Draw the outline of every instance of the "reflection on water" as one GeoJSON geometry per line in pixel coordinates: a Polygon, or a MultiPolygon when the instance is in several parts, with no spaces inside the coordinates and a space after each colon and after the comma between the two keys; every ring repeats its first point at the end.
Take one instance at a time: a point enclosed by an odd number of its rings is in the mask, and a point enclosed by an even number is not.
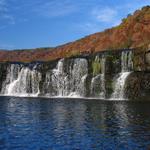
{"type": "Polygon", "coordinates": [[[150,148],[150,102],[123,102],[92,100],[58,99],[24,98],[4,97],[0,97],[0,149],[13,150],[102,150],[129,150],[146,150],[150,148]]]}

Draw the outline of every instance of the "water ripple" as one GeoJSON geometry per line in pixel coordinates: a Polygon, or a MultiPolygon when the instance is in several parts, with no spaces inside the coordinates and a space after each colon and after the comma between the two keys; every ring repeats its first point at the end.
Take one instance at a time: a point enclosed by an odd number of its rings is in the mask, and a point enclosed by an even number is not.
{"type": "Polygon", "coordinates": [[[5,150],[74,150],[134,150],[146,150],[150,148],[150,106],[150,102],[131,102],[121,102],[105,101],[78,99],[80,100],[72,99],[53,99],[31,98],[0,97],[0,149],[5,150]]]}

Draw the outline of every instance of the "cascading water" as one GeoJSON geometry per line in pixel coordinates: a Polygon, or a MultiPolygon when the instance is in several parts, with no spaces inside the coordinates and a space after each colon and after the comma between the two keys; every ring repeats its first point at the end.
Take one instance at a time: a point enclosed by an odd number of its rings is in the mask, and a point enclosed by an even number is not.
{"type": "Polygon", "coordinates": [[[121,72],[128,72],[132,70],[133,68],[133,63],[132,58],[133,54],[132,51],[123,51],[121,55],[121,68],[122,68],[121,72]]]}
{"type": "Polygon", "coordinates": [[[67,83],[68,85],[67,75],[64,71],[64,59],[63,59],[59,61],[57,65],[56,69],[53,69],[52,74],[52,82],[53,90],[54,88],[57,92],[57,94],[55,95],[60,96],[66,96],[67,94],[67,83]]]}
{"type": "Polygon", "coordinates": [[[24,67],[17,65],[12,64],[9,71],[8,72],[6,79],[5,86],[2,90],[2,92],[4,95],[17,96],[35,96],[39,94],[39,81],[41,80],[41,76],[40,73],[35,70],[30,70],[29,68],[25,67],[24,67]]]}
{"type": "MultiPolygon", "coordinates": [[[[106,53],[96,55],[94,61],[92,57],[86,58],[76,58],[62,59],[57,62],[57,61],[50,63],[46,63],[38,64],[40,63],[22,64],[11,64],[7,65],[6,73],[4,73],[3,77],[4,81],[1,84],[1,94],[9,96],[32,96],[65,97],[94,97],[98,98],[103,99],[110,96],[112,89],[110,90],[111,83],[110,83],[112,75],[108,74],[111,69],[110,67],[116,64],[116,60],[111,56],[106,53]],[[110,78],[110,81],[107,81],[106,78],[109,80],[110,78]],[[112,58],[114,59],[106,59],[108,58],[112,58]]],[[[126,80],[130,73],[133,68],[132,55],[132,51],[123,51],[120,58],[120,53],[117,57],[117,65],[121,61],[121,72],[118,77],[115,81],[113,94],[111,95],[111,99],[121,99],[125,98],[124,91],[125,84],[126,80]]]]}
{"type": "Polygon", "coordinates": [[[102,72],[101,77],[101,84],[102,90],[101,95],[104,99],[105,97],[106,92],[105,85],[105,70],[106,60],[105,56],[102,56],[101,63],[101,74],[102,72]]]}
{"type": "Polygon", "coordinates": [[[100,65],[101,70],[101,74],[99,74],[93,77],[91,81],[91,94],[96,97],[104,99],[105,97],[105,92],[106,94],[105,87],[105,69],[106,59],[104,55],[102,55],[102,57],[101,55],[99,59],[99,56],[97,56],[95,57],[95,61],[99,61],[97,63],[101,64],[100,65]]]}
{"type": "Polygon", "coordinates": [[[88,71],[88,64],[86,59],[75,59],[74,62],[73,69],[71,71],[71,90],[70,95],[76,96],[79,97],[79,96],[84,97],[86,95],[86,91],[85,82],[87,77],[88,71]]]}
{"type": "Polygon", "coordinates": [[[128,76],[129,76],[130,72],[122,72],[124,73],[120,73],[118,78],[117,79],[115,84],[114,93],[112,95],[111,99],[121,99],[119,100],[124,99],[125,99],[124,90],[125,83],[128,76]]]}
{"type": "Polygon", "coordinates": [[[114,91],[114,92],[111,97],[111,99],[124,99],[126,98],[124,92],[125,83],[127,78],[130,74],[132,72],[129,72],[133,69],[132,52],[133,51],[123,51],[121,55],[121,74],[120,72],[119,76],[115,82],[114,91]]]}
{"type": "Polygon", "coordinates": [[[62,96],[66,97],[71,96],[78,97],[82,97],[86,95],[86,89],[85,84],[88,72],[88,64],[86,59],[80,59],[76,58],[78,59],[72,59],[69,63],[71,64],[66,63],[64,59],[59,60],[57,66],[52,71],[48,72],[47,71],[45,83],[47,91],[46,94],[46,95],[51,96],[57,96],[62,97],[62,96]],[[66,72],[66,69],[65,68],[69,68],[66,72]]]}

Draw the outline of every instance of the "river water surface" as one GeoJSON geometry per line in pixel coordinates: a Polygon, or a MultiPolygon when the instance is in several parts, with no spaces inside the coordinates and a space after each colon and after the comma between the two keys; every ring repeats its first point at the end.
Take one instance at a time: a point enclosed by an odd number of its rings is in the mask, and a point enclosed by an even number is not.
{"type": "Polygon", "coordinates": [[[59,99],[29,98],[1,97],[0,98],[0,150],[146,150],[150,149],[150,102],[138,102],[116,101],[88,100],[84,99],[59,99]]]}

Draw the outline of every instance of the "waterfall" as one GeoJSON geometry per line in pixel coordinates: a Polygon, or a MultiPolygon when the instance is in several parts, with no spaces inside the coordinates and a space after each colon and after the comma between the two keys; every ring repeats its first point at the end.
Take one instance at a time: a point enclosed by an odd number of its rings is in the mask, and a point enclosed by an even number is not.
{"type": "Polygon", "coordinates": [[[56,88],[57,93],[56,96],[66,96],[68,92],[67,89],[68,80],[67,75],[64,71],[64,59],[61,59],[60,61],[59,59],[56,69],[53,69],[52,72],[53,73],[52,76],[52,85],[55,90],[56,88]]]}
{"type": "Polygon", "coordinates": [[[127,72],[132,70],[133,69],[133,65],[132,56],[133,56],[132,51],[123,51],[121,54],[121,62],[122,72],[127,72]]]}
{"type": "Polygon", "coordinates": [[[86,91],[85,82],[87,77],[88,71],[88,64],[86,59],[75,59],[74,62],[73,69],[71,71],[71,80],[70,78],[71,86],[71,93],[70,93],[71,95],[84,97],[86,95],[86,91]]]}
{"type": "Polygon", "coordinates": [[[124,93],[124,89],[127,77],[130,75],[131,71],[133,68],[133,64],[132,55],[133,57],[132,51],[123,51],[121,54],[121,73],[120,73],[118,78],[115,80],[114,87],[114,91],[111,97],[111,99],[124,99],[126,98],[124,93]]]}
{"type": "Polygon", "coordinates": [[[125,83],[128,76],[129,76],[130,72],[123,72],[119,74],[119,76],[115,82],[116,82],[115,85],[114,89],[114,93],[112,95],[111,99],[125,99],[124,90],[125,83]]]}
{"type": "Polygon", "coordinates": [[[102,88],[102,82],[100,82],[104,79],[102,79],[102,75],[100,74],[92,78],[91,83],[91,95],[94,97],[103,98],[103,92],[101,92],[102,88]]]}
{"type": "Polygon", "coordinates": [[[39,64],[41,63],[21,64],[8,64],[5,70],[8,73],[0,74],[0,77],[6,81],[1,82],[1,94],[8,96],[37,96],[60,97],[94,97],[104,99],[110,95],[112,90],[111,87],[111,78],[109,81],[109,77],[113,77],[109,73],[108,69],[115,64],[121,65],[121,71],[116,77],[114,81],[113,87],[114,91],[111,96],[111,99],[125,99],[124,89],[126,80],[130,73],[133,69],[133,60],[132,62],[133,55],[131,51],[124,51],[116,57],[110,56],[110,54],[105,53],[101,54],[97,54],[93,61],[93,57],[85,58],[67,58],[56,61],[49,63],[45,63],[39,64]],[[108,68],[106,69],[107,65],[106,61],[107,60],[108,64],[108,68]],[[107,58],[112,58],[108,60],[107,58]],[[92,68],[88,67],[92,66],[92,68]]]}
{"type": "Polygon", "coordinates": [[[102,72],[101,77],[101,86],[102,90],[101,94],[103,97],[104,99],[105,97],[106,92],[105,81],[105,69],[106,65],[105,67],[106,63],[106,58],[103,54],[101,61],[101,74],[102,72]]]}
{"type": "Polygon", "coordinates": [[[95,58],[95,61],[99,60],[99,63],[98,61],[99,65],[100,63],[101,73],[93,77],[91,81],[91,94],[95,97],[97,97],[103,99],[105,98],[106,91],[105,88],[105,69],[106,59],[104,55],[103,54],[100,58],[100,60],[97,55],[95,58]]]}
{"type": "Polygon", "coordinates": [[[7,69],[6,80],[3,82],[2,89],[1,93],[4,94],[9,93],[7,92],[8,90],[8,85],[10,84],[17,79],[19,72],[21,68],[21,66],[17,64],[11,64],[10,67],[9,65],[7,69]]]}
{"type": "Polygon", "coordinates": [[[8,71],[5,84],[4,84],[5,86],[2,91],[2,92],[4,95],[13,96],[37,96],[39,93],[39,83],[41,79],[41,74],[39,73],[35,70],[31,70],[27,67],[23,67],[18,65],[12,64],[9,71],[8,71]]]}
{"type": "Polygon", "coordinates": [[[75,59],[71,59],[68,63],[63,59],[59,60],[57,66],[52,71],[48,72],[47,71],[45,83],[46,87],[45,86],[46,95],[51,96],[66,97],[70,96],[79,97],[84,97],[86,94],[86,88],[85,83],[86,85],[86,80],[88,72],[88,64],[86,59],[81,59],[77,58],[75,59]]]}

